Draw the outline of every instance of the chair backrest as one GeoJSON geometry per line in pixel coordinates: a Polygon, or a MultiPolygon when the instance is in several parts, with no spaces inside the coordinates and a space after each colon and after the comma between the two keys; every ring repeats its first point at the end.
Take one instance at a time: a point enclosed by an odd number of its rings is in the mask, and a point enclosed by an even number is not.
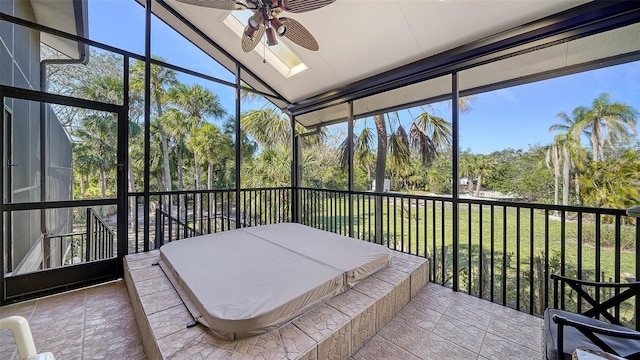
{"type": "Polygon", "coordinates": [[[623,303],[625,301],[635,296],[637,301],[640,301],[640,282],[618,283],[595,282],[566,278],[558,275],[552,274],[551,277],[554,281],[554,308],[558,309],[559,293],[559,283],[562,282],[568,285],[575,291],[579,298],[583,299],[591,305],[591,308],[581,312],[581,314],[592,318],[599,315],[611,323],[619,325],[621,324],[618,318],[609,313],[608,310],[623,303]],[[600,303],[597,294],[595,299],[585,290],[585,286],[595,288],[595,293],[599,294],[601,288],[607,288],[611,289],[615,292],[614,296],[600,303]]]}

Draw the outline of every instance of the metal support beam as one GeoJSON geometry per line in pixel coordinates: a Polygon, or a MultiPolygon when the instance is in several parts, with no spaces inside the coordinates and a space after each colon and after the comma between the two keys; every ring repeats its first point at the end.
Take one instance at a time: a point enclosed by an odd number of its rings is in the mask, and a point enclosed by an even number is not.
{"type": "Polygon", "coordinates": [[[118,118],[118,135],[117,158],[118,186],[117,225],[118,237],[117,246],[118,276],[124,276],[123,259],[128,252],[128,216],[129,210],[132,212],[132,218],[134,215],[134,209],[129,208],[129,196],[128,179],[130,166],[128,152],[129,146],[129,102],[130,58],[126,56],[123,59],[123,75],[124,79],[123,94],[123,109],[117,114],[118,118]]]}
{"type": "Polygon", "coordinates": [[[241,125],[240,121],[241,117],[241,67],[239,63],[236,63],[236,76],[235,99],[235,116],[236,120],[235,125],[235,204],[235,218],[236,228],[241,228],[240,217],[240,207],[241,201],[240,197],[241,183],[241,163],[242,159],[241,148],[241,125]]]}
{"type": "Polygon", "coordinates": [[[296,124],[295,117],[289,113],[291,130],[291,159],[292,157],[291,166],[291,221],[295,223],[300,223],[299,208],[299,194],[298,189],[300,185],[298,175],[298,169],[300,160],[298,148],[299,146],[299,141],[295,126],[296,124]]]}
{"type": "Polygon", "coordinates": [[[452,211],[452,224],[453,228],[452,235],[453,247],[453,263],[452,261],[453,282],[452,286],[454,291],[459,291],[458,263],[459,257],[459,196],[459,168],[458,170],[459,162],[459,98],[458,73],[453,73],[452,76],[452,159],[452,194],[453,198],[452,211]]]}
{"type": "MultiPolygon", "coordinates": [[[[4,222],[6,216],[4,206],[6,198],[5,189],[7,192],[11,189],[6,189],[4,180],[5,172],[5,164],[4,160],[5,152],[5,146],[7,146],[8,141],[7,136],[4,132],[5,128],[6,115],[5,106],[5,99],[0,87],[0,107],[2,123],[3,135],[1,142],[2,146],[0,146],[0,158],[2,162],[2,166],[0,166],[0,178],[3,182],[0,188],[1,199],[0,204],[0,273],[2,276],[0,279],[0,306],[4,303],[5,295],[5,277],[6,273],[5,258],[9,262],[8,265],[11,266],[11,256],[5,256],[9,246],[9,241],[5,242],[5,235],[8,235],[4,222]]],[[[13,269],[9,268],[10,272],[13,269]]]]}
{"type": "Polygon", "coordinates": [[[145,252],[149,251],[150,233],[149,228],[150,214],[150,135],[151,131],[150,127],[151,115],[150,111],[151,105],[151,86],[150,82],[151,72],[151,12],[152,0],[146,0],[145,13],[145,70],[144,93],[144,102],[145,106],[144,117],[144,158],[143,191],[144,195],[143,204],[144,209],[143,214],[144,244],[143,248],[145,252]]]}
{"type": "Polygon", "coordinates": [[[348,179],[349,217],[349,237],[354,237],[354,230],[353,195],[353,142],[354,124],[353,107],[353,103],[351,100],[348,104],[348,126],[347,143],[349,144],[347,148],[348,160],[348,179]]]}

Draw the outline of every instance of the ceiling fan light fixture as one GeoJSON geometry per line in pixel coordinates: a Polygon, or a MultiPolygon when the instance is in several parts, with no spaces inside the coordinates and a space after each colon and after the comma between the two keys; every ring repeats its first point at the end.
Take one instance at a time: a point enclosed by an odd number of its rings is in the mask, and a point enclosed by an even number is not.
{"type": "Polygon", "coordinates": [[[276,38],[276,33],[274,29],[270,27],[266,29],[267,44],[270,46],[273,46],[278,44],[278,42],[276,38]]]}
{"type": "Polygon", "coordinates": [[[258,29],[255,29],[250,26],[249,25],[246,29],[245,34],[249,39],[253,39],[256,34],[258,31],[258,29]]]}
{"type": "Polygon", "coordinates": [[[254,14],[248,19],[248,23],[249,27],[255,30],[258,30],[264,19],[262,14],[259,12],[254,12],[254,14]]]}
{"type": "Polygon", "coordinates": [[[277,18],[273,18],[272,20],[271,18],[271,25],[275,30],[276,34],[280,36],[284,36],[286,32],[287,29],[285,25],[280,22],[277,18]]]}

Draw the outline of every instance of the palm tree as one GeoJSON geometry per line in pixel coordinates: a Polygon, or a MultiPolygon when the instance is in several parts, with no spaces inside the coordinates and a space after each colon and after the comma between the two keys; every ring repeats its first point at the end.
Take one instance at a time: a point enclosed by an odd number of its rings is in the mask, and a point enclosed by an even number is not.
{"type": "MultiPolygon", "coordinates": [[[[357,137],[353,139],[353,144],[352,144],[354,151],[353,157],[364,167],[367,173],[367,182],[370,183],[371,178],[372,166],[374,161],[371,149],[373,148],[374,140],[374,134],[372,129],[366,126],[366,118],[365,120],[365,126],[357,137]]],[[[340,146],[340,158],[341,168],[344,169],[348,168],[349,160],[347,148],[349,142],[345,139],[340,146]]]]}
{"type": "Polygon", "coordinates": [[[468,155],[461,156],[459,163],[460,173],[462,177],[468,179],[466,184],[468,193],[471,193],[473,184],[472,178],[473,176],[473,155],[468,155]]]}
{"type": "MultiPolygon", "coordinates": [[[[591,108],[581,107],[574,109],[573,116],[576,121],[575,128],[576,133],[583,132],[588,136],[592,149],[593,161],[600,161],[604,160],[604,150],[605,142],[608,142],[610,146],[617,141],[627,141],[636,136],[637,111],[632,107],[628,105],[620,103],[611,103],[611,95],[607,93],[602,93],[593,102],[591,108]]],[[[565,113],[560,113],[558,117],[569,118],[565,113]]]]}
{"type": "Polygon", "coordinates": [[[587,155],[580,144],[580,135],[583,131],[582,124],[588,110],[582,107],[577,107],[573,112],[571,118],[564,112],[559,113],[557,117],[562,120],[562,123],[550,126],[549,131],[561,132],[554,139],[554,143],[549,146],[546,155],[548,168],[554,167],[555,184],[554,197],[556,205],[558,200],[558,184],[561,173],[563,181],[563,204],[568,206],[568,201],[571,176],[573,173],[576,189],[577,203],[580,203],[579,198],[580,192],[578,179],[581,170],[583,170],[587,155]]]}
{"type": "Polygon", "coordinates": [[[489,175],[494,171],[495,165],[494,161],[490,158],[484,155],[475,155],[471,160],[471,170],[474,175],[477,176],[477,183],[476,187],[475,196],[479,196],[481,188],[483,178],[489,175]]]}
{"type": "MultiPolygon", "coordinates": [[[[168,138],[167,134],[161,121],[157,120],[162,118],[163,112],[163,108],[167,101],[167,88],[177,85],[176,75],[175,71],[167,68],[155,65],[151,65],[150,72],[150,81],[151,95],[156,107],[156,115],[157,127],[160,137],[162,148],[162,157],[163,161],[165,190],[170,191],[172,186],[169,157],[168,138]]],[[[132,67],[132,89],[139,92],[143,89],[145,76],[145,63],[137,60],[132,67]]],[[[157,60],[164,61],[164,59],[157,57],[153,58],[157,60]]]]}
{"type": "MultiPolygon", "coordinates": [[[[82,95],[90,99],[107,103],[120,104],[124,103],[124,85],[123,78],[118,75],[105,75],[94,78],[93,81],[81,87],[80,91],[82,95]]],[[[129,101],[128,127],[129,137],[133,138],[141,134],[141,126],[137,122],[130,120],[138,118],[140,112],[140,106],[141,98],[135,94],[131,94],[129,101]]],[[[136,190],[135,182],[130,154],[127,154],[128,160],[127,176],[129,191],[134,193],[136,190]]],[[[110,141],[117,142],[117,121],[113,121],[113,127],[108,134],[110,141]]],[[[135,207],[135,199],[131,199],[129,207],[132,215],[135,207]]],[[[106,119],[111,115],[96,115],[96,119],[102,117],[106,119]]],[[[114,147],[114,153],[113,166],[117,160],[115,158],[116,151],[114,147]]],[[[102,187],[106,186],[105,179],[102,179],[102,187]]],[[[133,215],[130,216],[131,221],[135,221],[133,215]]],[[[101,193],[105,196],[105,190],[101,193]]]]}
{"type": "Polygon", "coordinates": [[[562,138],[560,135],[556,135],[552,144],[547,147],[546,156],[546,164],[547,168],[553,168],[554,172],[554,204],[557,205],[559,198],[559,185],[560,179],[562,175],[563,155],[561,148],[562,138]]]}
{"type": "MultiPolygon", "coordinates": [[[[377,143],[375,173],[375,183],[374,192],[383,193],[386,170],[387,152],[391,151],[391,158],[397,167],[409,165],[411,157],[409,151],[411,147],[418,151],[423,164],[428,165],[434,160],[437,153],[446,149],[451,143],[451,124],[445,120],[430,113],[423,108],[424,112],[415,117],[410,126],[410,133],[408,135],[401,123],[397,112],[386,114],[377,114],[373,116],[377,137],[377,143]],[[388,136],[386,116],[394,114],[394,119],[397,123],[396,131],[392,131],[388,136]]],[[[376,243],[382,243],[382,197],[376,197],[375,211],[376,215],[375,226],[375,239],[376,243]]],[[[462,98],[459,102],[465,106],[460,106],[461,109],[469,109],[468,99],[462,98]]],[[[346,153],[346,146],[341,146],[343,153],[346,153]]],[[[360,146],[356,140],[354,149],[360,146]]],[[[341,156],[344,160],[346,154],[341,156]]]]}
{"type": "Polygon", "coordinates": [[[185,143],[188,132],[187,131],[187,127],[183,125],[186,123],[186,114],[175,108],[169,108],[157,122],[162,123],[168,134],[171,138],[172,145],[170,148],[170,152],[174,153],[176,161],[177,172],[178,190],[181,191],[184,189],[184,175],[183,158],[188,152],[185,143]]]}
{"type": "MultiPolygon", "coordinates": [[[[222,108],[217,95],[199,85],[188,86],[183,84],[177,84],[169,89],[167,96],[170,104],[175,106],[168,117],[171,128],[169,132],[174,134],[174,138],[178,135],[184,135],[180,138],[185,139],[204,122],[207,117],[221,118],[226,115],[226,111],[222,108]]],[[[197,153],[193,152],[194,159],[196,190],[201,189],[200,180],[200,160],[197,153]]]]}
{"type": "Polygon", "coordinates": [[[81,120],[81,127],[77,130],[76,135],[79,142],[74,148],[79,149],[84,155],[84,162],[94,164],[99,172],[102,198],[106,198],[107,182],[107,174],[111,169],[115,168],[116,161],[117,147],[116,137],[118,124],[115,118],[110,115],[89,115],[81,120]]]}
{"type": "Polygon", "coordinates": [[[207,174],[207,189],[213,189],[213,169],[215,164],[219,162],[224,162],[233,158],[233,148],[228,138],[222,134],[218,128],[212,124],[205,122],[202,126],[194,130],[187,141],[187,145],[191,151],[198,154],[200,158],[205,159],[208,165],[207,174]]]}
{"type": "Polygon", "coordinates": [[[547,148],[546,163],[549,168],[554,167],[555,188],[554,193],[554,203],[557,204],[558,200],[558,184],[561,173],[562,181],[563,198],[562,205],[569,205],[569,194],[571,183],[572,174],[577,177],[579,173],[578,171],[582,166],[582,162],[585,156],[584,151],[581,147],[578,141],[574,138],[572,132],[557,134],[554,139],[554,143],[547,148]]]}
{"type": "Polygon", "coordinates": [[[443,118],[435,116],[427,112],[423,112],[411,123],[410,132],[410,143],[419,153],[424,164],[429,164],[434,160],[437,153],[446,149],[451,144],[452,136],[452,131],[451,124],[443,118]]]}

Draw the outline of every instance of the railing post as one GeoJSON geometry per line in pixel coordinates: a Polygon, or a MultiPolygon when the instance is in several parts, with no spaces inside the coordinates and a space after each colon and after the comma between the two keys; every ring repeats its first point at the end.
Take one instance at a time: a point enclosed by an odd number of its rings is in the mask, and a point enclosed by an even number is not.
{"type": "MultiPolygon", "coordinates": [[[[458,77],[458,73],[453,73],[452,76],[452,181],[452,232],[452,264],[453,280],[452,287],[454,291],[459,291],[459,286],[458,262],[459,256],[459,191],[458,186],[459,144],[459,100],[458,77]]],[[[469,250],[469,258],[471,255],[470,248],[469,250]]]]}
{"type": "MultiPolygon", "coordinates": [[[[348,194],[349,202],[348,206],[349,218],[349,237],[354,237],[354,223],[353,200],[353,143],[354,123],[353,112],[353,101],[348,102],[348,130],[347,141],[348,145],[347,149],[348,159],[348,194]]],[[[376,214],[376,216],[381,216],[381,214],[376,214]]]]}
{"type": "Polygon", "coordinates": [[[92,227],[92,223],[91,218],[92,212],[91,208],[87,208],[86,217],[86,231],[87,231],[85,251],[85,261],[88,262],[92,259],[90,255],[91,251],[92,227]]]}
{"type": "Polygon", "coordinates": [[[291,221],[295,223],[300,223],[299,204],[299,193],[298,189],[299,187],[298,168],[300,159],[299,158],[299,139],[295,132],[295,120],[293,116],[291,116],[292,139],[291,143],[292,149],[291,181],[291,221]]]}
{"type": "Polygon", "coordinates": [[[235,104],[235,182],[235,227],[236,229],[240,228],[240,211],[239,207],[241,199],[240,200],[241,180],[241,164],[242,160],[241,145],[241,135],[242,131],[240,122],[241,114],[241,67],[240,62],[236,63],[235,104]]]}
{"type": "Polygon", "coordinates": [[[159,249],[162,244],[164,237],[164,230],[162,226],[161,228],[161,211],[160,209],[156,209],[155,216],[155,233],[154,237],[155,249],[159,249]]]}

